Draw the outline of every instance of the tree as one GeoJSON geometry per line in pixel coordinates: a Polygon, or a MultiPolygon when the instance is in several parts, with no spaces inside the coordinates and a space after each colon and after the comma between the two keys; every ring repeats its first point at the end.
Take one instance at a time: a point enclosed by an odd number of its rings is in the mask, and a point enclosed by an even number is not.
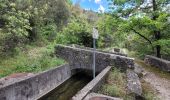
{"type": "Polygon", "coordinates": [[[1,50],[4,51],[8,51],[14,48],[20,43],[23,41],[21,41],[23,37],[27,37],[29,33],[28,32],[28,31],[26,30],[31,29],[29,21],[30,13],[24,12],[26,11],[18,10],[16,4],[16,3],[8,1],[9,0],[4,0],[6,1],[0,1],[0,13],[1,15],[0,20],[2,24],[0,26],[1,26],[0,28],[1,32],[0,30],[0,34],[2,37],[0,38],[1,46],[1,50]]]}
{"type": "MultiPolygon", "coordinates": [[[[154,51],[155,50],[156,57],[161,57],[161,50],[165,49],[161,47],[165,46],[168,42],[169,43],[170,38],[168,34],[169,34],[168,28],[170,22],[167,21],[169,16],[170,16],[168,12],[165,10],[168,4],[170,4],[170,1],[168,0],[152,0],[149,2],[150,0],[127,0],[129,1],[123,0],[110,0],[111,4],[111,8],[113,12],[117,14],[117,16],[124,18],[126,21],[127,19],[126,23],[123,24],[125,25],[121,25],[121,28],[125,28],[126,29],[125,31],[129,33],[133,32],[148,42],[154,51]]],[[[166,48],[168,48],[167,46],[166,48]]]]}
{"type": "Polygon", "coordinates": [[[70,17],[69,3],[71,3],[70,0],[0,0],[0,15],[1,13],[0,20],[0,45],[0,51],[12,50],[12,51],[21,44],[30,43],[39,41],[43,41],[43,42],[47,40],[53,41],[54,40],[56,35],[59,30],[62,30],[63,26],[67,24],[70,17]]]}
{"type": "Polygon", "coordinates": [[[63,27],[63,30],[57,34],[57,37],[56,42],[62,44],[75,44],[82,45],[88,47],[92,47],[92,38],[91,31],[92,27],[91,26],[87,21],[87,19],[82,18],[84,17],[79,18],[81,17],[78,18],[74,18],[70,20],[70,21],[64,29],[63,27]]]}
{"type": "Polygon", "coordinates": [[[119,24],[124,20],[117,18],[116,18],[109,14],[105,14],[101,16],[100,16],[97,22],[97,25],[100,35],[99,43],[100,47],[107,47],[114,46],[118,46],[120,47],[122,43],[121,44],[122,40],[120,38],[120,36],[119,38],[117,34],[119,26],[119,24]]]}

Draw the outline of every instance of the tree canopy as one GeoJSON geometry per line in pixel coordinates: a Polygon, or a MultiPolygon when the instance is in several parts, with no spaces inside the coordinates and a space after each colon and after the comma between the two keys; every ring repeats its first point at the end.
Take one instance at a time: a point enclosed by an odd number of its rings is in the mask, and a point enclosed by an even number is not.
{"type": "Polygon", "coordinates": [[[19,48],[26,44],[30,44],[34,43],[41,44],[55,43],[68,44],[77,44],[92,47],[92,39],[91,35],[93,26],[97,26],[100,34],[100,37],[97,43],[99,48],[112,47],[112,46],[116,47],[125,48],[137,52],[141,56],[148,54],[156,55],[157,57],[166,56],[170,54],[170,29],[169,31],[170,23],[170,0],[108,0],[110,7],[110,12],[101,13],[90,10],[85,10],[80,7],[79,2],[73,4],[71,0],[1,0],[0,3],[0,45],[0,50],[1,54],[8,54],[7,52],[15,51],[16,48],[19,48]]]}
{"type": "MultiPolygon", "coordinates": [[[[127,0],[110,0],[111,4],[110,3],[111,8],[113,11],[113,15],[116,16],[120,17],[125,20],[120,26],[120,28],[122,31],[123,29],[126,34],[130,34],[133,33],[137,35],[138,36],[134,36],[130,35],[132,37],[131,41],[133,38],[133,43],[131,44],[137,44],[134,46],[139,45],[135,49],[139,48],[144,45],[148,48],[149,52],[156,55],[157,57],[161,57],[161,54],[170,54],[169,47],[170,42],[169,31],[170,24],[169,20],[170,14],[168,11],[168,5],[170,2],[169,0],[127,0]]],[[[139,49],[139,50],[143,51],[140,49],[139,49]]]]}

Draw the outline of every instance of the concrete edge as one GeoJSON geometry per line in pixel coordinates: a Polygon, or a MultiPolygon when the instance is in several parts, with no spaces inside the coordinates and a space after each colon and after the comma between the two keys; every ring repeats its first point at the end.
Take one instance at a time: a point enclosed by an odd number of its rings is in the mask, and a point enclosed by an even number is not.
{"type": "Polygon", "coordinates": [[[57,68],[53,68],[49,70],[41,72],[41,73],[36,74],[32,76],[26,77],[26,78],[24,77],[19,80],[17,79],[13,79],[15,80],[10,82],[12,83],[7,84],[3,84],[5,85],[0,88],[0,100],[36,100],[40,98],[54,89],[70,78],[73,74],[72,74],[70,69],[69,64],[65,64],[65,65],[58,66],[57,68]]]}
{"type": "Polygon", "coordinates": [[[166,63],[170,63],[170,61],[168,60],[167,60],[153,56],[149,55],[144,56],[146,57],[150,57],[150,58],[158,60],[166,63]]]}
{"type": "Polygon", "coordinates": [[[47,91],[40,94],[36,96],[38,97],[33,98],[35,99],[33,100],[37,100],[41,98],[47,94],[49,93],[56,88],[61,85],[70,78],[71,78],[71,76],[67,78],[59,83],[57,84],[59,85],[55,85],[57,86],[48,90],[45,90],[47,91]]]}
{"type": "Polygon", "coordinates": [[[7,87],[16,83],[18,83],[31,78],[34,77],[35,77],[42,74],[49,72],[53,70],[58,69],[64,66],[69,66],[69,64],[65,63],[67,64],[63,64],[55,67],[48,70],[43,71],[36,74],[34,74],[30,76],[26,76],[22,78],[17,79],[12,82],[5,82],[5,84],[1,85],[0,84],[0,89],[5,88],[3,87],[7,87]]]}
{"type": "Polygon", "coordinates": [[[105,79],[108,73],[111,69],[111,66],[106,67],[99,75],[97,75],[95,79],[94,79],[90,82],[82,89],[74,96],[73,95],[72,100],[83,100],[88,94],[89,93],[93,91],[96,91],[98,87],[100,87],[101,86],[103,81],[105,81],[105,79]]]}
{"type": "MultiPolygon", "coordinates": [[[[119,53],[121,52],[116,52],[104,51],[100,49],[95,49],[100,52],[114,54],[119,55],[127,57],[127,54],[119,53]]],[[[73,45],[69,45],[72,47],[84,49],[93,50],[93,48],[80,46],[81,45],[71,44],[73,45]]]]}

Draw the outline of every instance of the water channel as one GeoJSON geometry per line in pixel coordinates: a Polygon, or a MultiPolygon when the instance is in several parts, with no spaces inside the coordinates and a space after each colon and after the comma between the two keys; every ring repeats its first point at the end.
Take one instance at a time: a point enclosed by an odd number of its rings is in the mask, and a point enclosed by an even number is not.
{"type": "Polygon", "coordinates": [[[69,100],[80,90],[88,83],[92,80],[92,77],[82,72],[80,73],[79,73],[73,76],[65,82],[60,86],[53,90],[49,93],[38,100],[69,100]]]}

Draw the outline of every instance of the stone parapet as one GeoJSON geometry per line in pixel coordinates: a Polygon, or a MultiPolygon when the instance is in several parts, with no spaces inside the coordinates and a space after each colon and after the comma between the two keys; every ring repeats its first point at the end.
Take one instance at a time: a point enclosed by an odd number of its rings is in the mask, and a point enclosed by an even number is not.
{"type": "Polygon", "coordinates": [[[170,61],[169,61],[155,57],[154,56],[146,55],[145,58],[145,60],[144,60],[146,64],[148,64],[152,66],[154,66],[164,71],[169,72],[170,72],[170,61]]]}
{"type": "MultiPolygon", "coordinates": [[[[85,69],[92,70],[93,62],[93,50],[91,49],[85,49],[73,47],[60,45],[57,45],[55,48],[55,54],[59,57],[63,58],[64,59],[70,64],[71,70],[76,69],[85,69]]],[[[119,55],[108,53],[101,52],[99,51],[95,51],[96,57],[96,72],[100,72],[101,71],[108,66],[114,66],[122,70],[122,71],[126,71],[127,68],[133,68],[134,66],[134,59],[127,57],[119,55]]]]}

